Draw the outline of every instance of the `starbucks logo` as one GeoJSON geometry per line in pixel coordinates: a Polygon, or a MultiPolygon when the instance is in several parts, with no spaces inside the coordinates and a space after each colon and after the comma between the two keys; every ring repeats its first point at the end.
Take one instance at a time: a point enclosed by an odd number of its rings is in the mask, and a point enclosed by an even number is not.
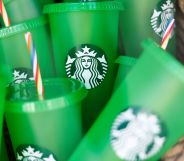
{"type": "Polygon", "coordinates": [[[164,133],[163,126],[157,116],[153,114],[133,108],[129,108],[129,109],[119,114],[115,120],[112,127],[111,136],[111,144],[114,151],[119,158],[123,160],[134,161],[138,161],[147,159],[158,153],[163,146],[163,145],[166,140],[165,134],[164,133]]]}
{"type": "MultiPolygon", "coordinates": [[[[151,25],[156,34],[160,36],[162,39],[164,35],[164,33],[165,33],[168,26],[174,17],[175,8],[174,7],[174,3],[170,0],[168,0],[166,1],[159,6],[162,6],[157,9],[154,9],[153,13],[151,17],[151,25]]],[[[170,35],[173,36],[173,33],[170,35]]]]}
{"type": "Polygon", "coordinates": [[[34,80],[32,70],[31,69],[23,68],[14,68],[13,71],[13,82],[11,83],[18,84],[19,84],[26,81],[33,80],[34,80]]]}
{"type": "Polygon", "coordinates": [[[22,145],[17,148],[17,155],[16,157],[17,161],[57,161],[54,156],[54,155],[50,153],[46,150],[41,148],[36,147],[38,146],[28,145],[22,145]]]}
{"type": "Polygon", "coordinates": [[[69,53],[66,60],[66,67],[65,65],[67,75],[68,77],[80,80],[81,81],[86,85],[84,86],[88,89],[91,89],[97,87],[104,79],[106,75],[108,66],[104,51],[96,46],[88,44],[83,44],[76,48],[72,48],[69,53]]]}

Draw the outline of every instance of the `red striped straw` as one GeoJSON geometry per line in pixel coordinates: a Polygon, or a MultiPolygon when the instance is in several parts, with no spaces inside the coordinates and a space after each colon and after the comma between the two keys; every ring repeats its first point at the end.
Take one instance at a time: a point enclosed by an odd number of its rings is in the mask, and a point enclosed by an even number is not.
{"type": "Polygon", "coordinates": [[[0,0],[0,13],[2,16],[2,18],[6,27],[10,26],[10,21],[7,14],[6,10],[4,6],[4,2],[3,4],[2,0],[0,0]]]}
{"type": "MultiPolygon", "coordinates": [[[[31,58],[31,61],[33,73],[36,84],[37,91],[39,96],[39,99],[43,99],[44,93],[44,89],[41,76],[40,69],[38,62],[37,56],[36,49],[33,42],[31,33],[30,32],[26,32],[28,33],[25,33],[25,37],[28,50],[28,52],[31,58]]],[[[7,13],[2,0],[0,0],[0,13],[2,16],[2,18],[6,27],[10,26],[10,21],[8,17],[7,13]]]]}
{"type": "Polygon", "coordinates": [[[40,70],[40,68],[38,64],[38,62],[36,50],[35,46],[33,42],[32,36],[30,32],[26,32],[28,33],[25,33],[25,37],[28,50],[28,52],[31,58],[31,60],[33,72],[34,77],[36,84],[37,91],[40,98],[41,99],[43,98],[44,94],[44,90],[43,86],[42,81],[40,70]]]}
{"type": "Polygon", "coordinates": [[[172,32],[174,27],[175,21],[175,19],[172,19],[169,23],[163,37],[161,43],[161,48],[163,48],[165,50],[167,48],[169,40],[170,40],[172,32]]]}

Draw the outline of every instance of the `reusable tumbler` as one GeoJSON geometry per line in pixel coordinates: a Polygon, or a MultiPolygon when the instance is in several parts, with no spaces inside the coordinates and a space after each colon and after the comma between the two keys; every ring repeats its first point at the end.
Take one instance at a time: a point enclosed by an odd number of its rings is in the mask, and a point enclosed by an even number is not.
{"type": "Polygon", "coordinates": [[[9,89],[9,96],[6,102],[5,115],[12,143],[16,156],[17,161],[28,160],[32,158],[35,159],[57,161],[65,161],[69,156],[79,142],[82,136],[81,117],[81,110],[80,106],[82,99],[86,96],[87,92],[83,85],[80,81],[72,79],[64,78],[53,79],[48,79],[43,81],[44,87],[45,92],[43,100],[38,100],[35,84],[31,82],[23,83],[14,86],[9,89]]]}
{"type": "MultiPolygon", "coordinates": [[[[124,46],[127,57],[128,56],[138,57],[141,53],[141,43],[144,39],[149,38],[151,38],[159,44],[161,44],[162,39],[165,32],[172,19],[174,18],[175,6],[174,7],[175,0],[150,0],[152,1],[144,0],[120,0],[122,1],[125,8],[120,17],[120,31],[121,35],[120,36],[120,40],[123,40],[119,43],[124,46]]],[[[171,35],[167,49],[171,54],[175,54],[175,38],[174,29],[171,35]]]]}
{"type": "Polygon", "coordinates": [[[10,20],[11,25],[17,24],[27,20],[39,17],[42,15],[42,6],[40,1],[38,0],[3,0],[5,8],[6,8],[7,13],[10,20]]]}
{"type": "Polygon", "coordinates": [[[35,54],[35,49],[37,54],[38,60],[37,60],[40,67],[41,73],[43,78],[46,78],[55,76],[55,72],[53,59],[53,55],[48,33],[45,27],[46,27],[47,23],[47,19],[43,17],[38,17],[40,18],[33,19],[10,27],[4,28],[0,30],[0,57],[12,70],[12,74],[14,78],[13,81],[15,83],[20,83],[23,81],[33,80],[32,64],[36,63],[36,59],[32,56],[35,54]],[[26,42],[25,35],[27,32],[31,32],[32,38],[32,46],[30,46],[31,50],[31,54],[28,50],[26,42]]]}
{"type": "Polygon", "coordinates": [[[68,77],[80,80],[84,83],[89,92],[87,97],[84,102],[84,119],[85,129],[87,130],[95,119],[109,98],[111,94],[113,85],[117,70],[116,64],[114,63],[117,57],[118,23],[119,15],[119,11],[122,10],[122,6],[120,2],[110,1],[100,2],[76,3],[61,3],[49,5],[45,6],[44,13],[48,14],[50,22],[52,42],[53,46],[56,69],[57,76],[68,77]]]}
{"type": "Polygon", "coordinates": [[[118,87],[121,83],[126,77],[127,75],[136,63],[137,61],[137,59],[133,57],[123,56],[119,56],[116,61],[116,62],[119,66],[118,65],[118,70],[115,83],[114,85],[114,89],[117,89],[118,87]]]}
{"type": "Polygon", "coordinates": [[[184,119],[183,117],[184,105],[183,101],[184,89],[184,67],[177,60],[151,40],[145,40],[143,44],[144,48],[142,55],[124,80],[113,94],[105,108],[84,138],[70,159],[70,161],[118,161],[154,161],[159,160],[159,158],[179,140],[184,133],[183,124],[184,119]]]}

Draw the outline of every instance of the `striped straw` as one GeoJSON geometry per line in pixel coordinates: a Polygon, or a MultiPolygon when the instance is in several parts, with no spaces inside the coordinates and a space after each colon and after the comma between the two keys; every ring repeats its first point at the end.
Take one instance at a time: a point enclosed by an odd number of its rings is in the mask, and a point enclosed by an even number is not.
{"type": "MultiPolygon", "coordinates": [[[[38,63],[36,50],[33,42],[31,33],[30,32],[26,32],[28,33],[25,33],[25,37],[28,50],[28,52],[31,58],[31,61],[33,73],[36,84],[37,91],[39,96],[39,99],[43,99],[44,93],[44,88],[42,82],[41,74],[40,72],[40,68],[38,63]]],[[[0,13],[2,16],[4,23],[6,27],[10,26],[10,21],[8,17],[7,13],[2,0],[0,0],[0,13]]]]}
{"type": "Polygon", "coordinates": [[[10,26],[10,21],[7,14],[6,10],[4,6],[4,2],[3,4],[2,0],[0,0],[0,13],[2,16],[4,23],[6,27],[10,26]]]}
{"type": "Polygon", "coordinates": [[[165,50],[167,48],[169,40],[171,36],[171,34],[173,30],[175,22],[175,19],[171,19],[173,20],[169,21],[167,28],[162,39],[161,44],[161,48],[163,48],[165,50]]]}
{"type": "Polygon", "coordinates": [[[44,90],[43,86],[42,81],[40,70],[40,68],[38,64],[37,54],[36,51],[35,46],[33,42],[31,33],[30,32],[26,32],[28,33],[25,33],[25,37],[27,45],[29,56],[30,54],[32,66],[34,78],[36,83],[37,90],[39,97],[40,98],[42,99],[44,95],[44,90]]]}

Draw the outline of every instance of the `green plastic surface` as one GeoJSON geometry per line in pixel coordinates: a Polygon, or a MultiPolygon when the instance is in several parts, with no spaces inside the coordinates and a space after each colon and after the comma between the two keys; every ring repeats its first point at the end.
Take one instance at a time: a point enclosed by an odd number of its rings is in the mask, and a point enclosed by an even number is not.
{"type": "MultiPolygon", "coordinates": [[[[119,11],[123,9],[123,7],[121,3],[115,1],[111,2],[100,2],[78,3],[64,3],[48,5],[44,8],[44,13],[48,13],[50,24],[51,30],[51,34],[52,42],[54,50],[54,56],[57,76],[67,77],[66,64],[67,60],[69,60],[68,54],[70,54],[74,48],[81,50],[80,46],[82,45],[90,48],[90,52],[94,50],[94,54],[95,53],[100,54],[101,52],[105,56],[108,68],[103,81],[97,86],[89,89],[89,93],[84,102],[83,107],[83,120],[85,128],[85,132],[89,128],[108,100],[111,94],[113,85],[117,70],[116,64],[114,63],[118,55],[117,51],[118,41],[118,36],[119,11]],[[96,50],[98,47],[98,51],[96,50]]],[[[87,73],[90,75],[85,78],[91,79],[91,73],[87,73]]],[[[79,73],[85,74],[81,70],[79,73]]],[[[98,66],[100,59],[96,60],[98,61],[98,66]]],[[[73,52],[74,55],[77,52],[73,52]]],[[[100,58],[104,58],[101,55],[100,58]]]]}
{"type": "Polygon", "coordinates": [[[34,43],[38,59],[38,63],[40,67],[42,77],[45,78],[51,77],[55,76],[54,62],[53,57],[53,53],[47,28],[47,19],[43,17],[38,17],[40,18],[33,19],[20,24],[15,25],[10,27],[4,28],[0,30],[0,56],[2,61],[3,59],[5,64],[6,63],[12,70],[14,78],[13,82],[15,82],[19,83],[25,80],[29,80],[33,78],[32,69],[32,64],[31,66],[32,61],[30,55],[29,55],[25,38],[25,33],[27,32],[31,32],[33,43],[34,43]]]}
{"type": "MultiPolygon", "coordinates": [[[[139,57],[142,51],[141,44],[142,41],[147,38],[152,38],[156,43],[161,44],[163,33],[166,30],[167,24],[174,16],[175,9],[174,6],[175,0],[168,0],[170,1],[164,0],[121,0],[125,8],[120,17],[120,37],[121,42],[120,43],[123,47],[124,45],[125,53],[122,51],[124,55],[135,57],[139,57]],[[160,35],[159,35],[154,31],[154,27],[155,29],[160,35]]],[[[169,53],[174,54],[175,52],[175,35],[176,34],[172,33],[172,37],[169,41],[168,45],[167,50],[169,53]]]]}
{"type": "Polygon", "coordinates": [[[31,82],[25,83],[11,87],[9,87],[9,94],[7,102],[6,100],[5,113],[6,119],[10,134],[14,150],[17,158],[18,158],[17,152],[20,154],[18,155],[25,157],[21,151],[16,152],[19,146],[25,146],[25,148],[31,147],[32,148],[36,147],[40,147],[39,151],[47,158],[51,155],[58,161],[63,160],[67,160],[71,153],[79,142],[82,136],[81,108],[81,102],[86,95],[87,91],[84,87],[79,81],[72,79],[49,79],[43,81],[45,93],[43,100],[38,100],[35,84],[31,82]],[[50,155],[44,151],[42,151],[42,148],[49,151],[50,155]]]}
{"type": "Polygon", "coordinates": [[[143,45],[144,46],[144,50],[141,56],[135,65],[108,102],[104,110],[93,125],[71,157],[70,161],[74,161],[78,160],[83,161],[106,161],[108,160],[115,161],[140,160],[153,161],[159,160],[178,140],[184,134],[183,125],[184,118],[183,117],[183,113],[184,77],[184,67],[176,59],[160,48],[157,44],[150,40],[146,40],[143,45]],[[149,139],[153,140],[152,144],[147,144],[149,139]],[[152,151],[156,144],[158,146],[153,153],[152,151]],[[129,109],[129,114],[121,115],[127,111],[129,109]],[[143,115],[137,115],[141,110],[143,115]],[[161,131],[162,135],[156,135],[161,131]],[[148,123],[153,120],[152,124],[148,123]],[[151,112],[151,116],[147,114],[151,112]],[[155,136],[151,134],[155,132],[155,136]],[[159,119],[160,123],[157,122],[159,119]]]}

